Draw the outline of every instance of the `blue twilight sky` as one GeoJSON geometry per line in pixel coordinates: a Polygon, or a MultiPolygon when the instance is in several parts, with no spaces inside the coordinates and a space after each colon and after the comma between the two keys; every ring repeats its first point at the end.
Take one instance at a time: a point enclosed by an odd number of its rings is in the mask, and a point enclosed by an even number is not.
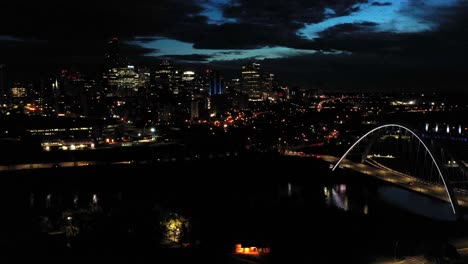
{"type": "MultiPolygon", "coordinates": [[[[350,8],[350,12],[344,15],[340,15],[331,7],[324,6],[320,11],[324,16],[323,20],[313,23],[304,23],[294,32],[298,38],[311,43],[320,39],[320,34],[328,29],[345,24],[375,23],[375,26],[363,29],[364,33],[380,33],[384,32],[397,34],[431,32],[438,29],[440,23],[438,15],[448,8],[456,5],[461,1],[453,0],[399,0],[387,1],[371,1],[353,4],[350,8]]],[[[282,58],[306,54],[313,54],[320,50],[312,48],[303,49],[292,47],[288,47],[287,43],[283,45],[278,45],[274,43],[265,45],[260,44],[254,48],[224,49],[195,48],[193,42],[177,40],[169,36],[157,35],[153,41],[139,41],[138,37],[128,43],[140,45],[139,46],[157,51],[145,54],[149,56],[170,57],[174,55],[205,55],[205,62],[223,60],[256,59],[271,59],[282,58]]],[[[230,5],[240,5],[240,3],[228,0],[202,0],[197,2],[203,10],[197,14],[206,18],[206,23],[215,26],[222,26],[228,24],[242,24],[243,22],[234,17],[226,17],[223,13],[223,8],[230,5]]],[[[331,55],[343,52],[347,53],[352,51],[333,49],[331,55]]],[[[231,34],[228,30],[224,34],[231,34]]]]}

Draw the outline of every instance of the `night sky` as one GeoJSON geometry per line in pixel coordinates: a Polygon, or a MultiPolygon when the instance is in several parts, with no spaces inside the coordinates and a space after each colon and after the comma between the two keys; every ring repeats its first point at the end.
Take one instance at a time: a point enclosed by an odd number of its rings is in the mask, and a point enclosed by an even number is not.
{"type": "Polygon", "coordinates": [[[229,77],[234,77],[240,66],[247,61],[259,60],[264,68],[277,74],[278,78],[290,83],[306,87],[337,88],[352,90],[367,89],[375,90],[386,89],[445,90],[464,91],[468,84],[466,77],[468,52],[468,2],[453,0],[395,0],[391,1],[315,0],[145,0],[122,3],[115,1],[36,1],[17,0],[0,2],[0,62],[9,66],[11,78],[19,78],[58,67],[76,66],[89,69],[102,64],[105,44],[111,37],[119,37],[124,44],[121,51],[134,63],[152,65],[159,59],[168,58],[183,64],[203,64],[219,68],[229,77]]]}

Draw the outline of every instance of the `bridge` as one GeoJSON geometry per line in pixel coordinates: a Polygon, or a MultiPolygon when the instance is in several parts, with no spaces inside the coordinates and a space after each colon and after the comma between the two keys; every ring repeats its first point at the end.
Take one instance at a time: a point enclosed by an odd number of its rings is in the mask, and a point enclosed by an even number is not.
{"type": "Polygon", "coordinates": [[[450,158],[447,165],[440,165],[445,163],[441,163],[434,153],[424,141],[412,130],[407,127],[397,124],[387,124],[374,128],[355,141],[341,157],[337,157],[329,155],[320,155],[321,159],[331,163],[331,169],[333,170],[346,168],[399,186],[443,201],[450,203],[453,213],[459,215],[460,207],[468,207],[468,191],[456,185],[466,183],[463,163],[450,158]],[[396,155],[386,154],[388,155],[370,154],[374,151],[378,141],[387,141],[391,138],[392,148],[399,148],[403,145],[402,154],[404,160],[399,162],[409,164],[404,172],[397,169],[392,169],[388,164],[382,164],[380,160],[387,159],[396,159],[396,155]],[[359,155],[359,159],[353,161],[347,157],[353,155],[353,150],[360,148],[364,147],[364,149],[359,155]],[[453,176],[455,169],[461,172],[461,176],[453,176]],[[418,168],[418,163],[423,163],[422,168],[418,168]]]}

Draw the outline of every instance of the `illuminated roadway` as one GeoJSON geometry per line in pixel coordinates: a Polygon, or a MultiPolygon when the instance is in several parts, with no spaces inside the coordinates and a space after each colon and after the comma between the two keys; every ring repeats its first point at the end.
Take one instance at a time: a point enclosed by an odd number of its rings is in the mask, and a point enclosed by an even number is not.
{"type": "MultiPolygon", "coordinates": [[[[343,159],[340,164],[340,168],[345,168],[368,175],[381,180],[395,184],[404,188],[412,190],[447,202],[450,202],[444,186],[429,183],[403,173],[392,170],[372,160],[369,161],[372,166],[366,164],[354,162],[346,159],[343,159]]],[[[465,193],[455,189],[458,205],[465,207],[468,207],[468,195],[465,193]]],[[[340,158],[328,155],[320,155],[321,159],[335,165],[340,158]]]]}

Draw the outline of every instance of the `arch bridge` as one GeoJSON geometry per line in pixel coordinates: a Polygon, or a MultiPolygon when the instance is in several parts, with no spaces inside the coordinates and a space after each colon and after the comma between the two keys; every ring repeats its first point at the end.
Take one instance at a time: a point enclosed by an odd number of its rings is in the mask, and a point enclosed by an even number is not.
{"type": "MultiPolygon", "coordinates": [[[[401,186],[450,203],[453,213],[459,215],[459,206],[468,207],[468,191],[453,186],[454,182],[448,177],[447,173],[443,168],[447,165],[442,165],[438,160],[427,144],[423,141],[421,137],[408,127],[397,124],[386,124],[377,127],[369,131],[353,143],[340,158],[332,156],[323,155],[322,158],[334,164],[332,168],[333,172],[338,168],[348,168],[401,186]],[[370,155],[372,147],[376,144],[377,139],[384,139],[390,137],[401,138],[403,133],[405,133],[407,142],[417,142],[417,147],[412,147],[411,152],[416,148],[416,161],[423,159],[422,155],[419,154],[421,147],[424,152],[424,160],[425,162],[424,167],[428,167],[425,160],[429,157],[431,173],[435,167],[435,175],[433,181],[418,178],[413,175],[392,169],[386,165],[379,162],[377,158],[388,157],[394,158],[392,155],[370,155]],[[347,159],[353,150],[359,147],[364,141],[368,141],[362,154],[359,161],[355,162],[347,159]],[[397,130],[395,135],[386,135],[382,136],[380,133],[387,130],[397,130]]],[[[423,169],[422,174],[429,174],[427,169],[423,169]]],[[[410,163],[410,167],[415,167],[416,165],[410,163]]],[[[457,181],[461,183],[467,181],[457,181]]],[[[407,149],[402,152],[408,152],[407,149]]],[[[451,161],[455,164],[455,161],[451,161]]]]}

